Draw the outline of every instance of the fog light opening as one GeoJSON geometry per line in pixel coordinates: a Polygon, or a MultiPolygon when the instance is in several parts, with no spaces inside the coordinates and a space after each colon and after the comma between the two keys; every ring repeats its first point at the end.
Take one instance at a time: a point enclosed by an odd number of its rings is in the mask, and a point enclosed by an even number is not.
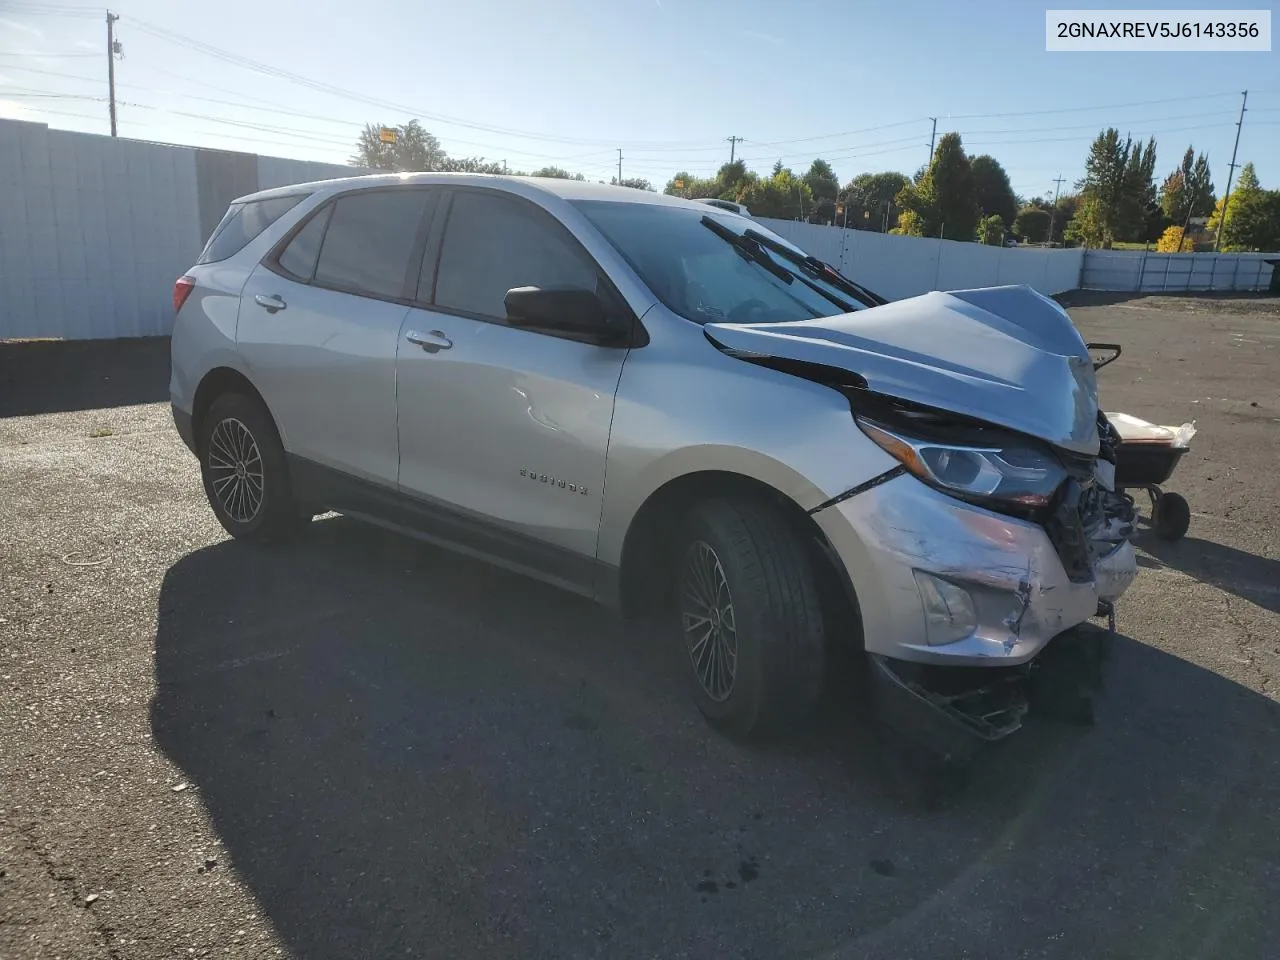
{"type": "Polygon", "coordinates": [[[968,591],[953,583],[917,569],[914,573],[924,610],[926,625],[926,637],[929,645],[943,645],[956,642],[972,634],[976,628],[976,615],[972,599],[968,591]]]}

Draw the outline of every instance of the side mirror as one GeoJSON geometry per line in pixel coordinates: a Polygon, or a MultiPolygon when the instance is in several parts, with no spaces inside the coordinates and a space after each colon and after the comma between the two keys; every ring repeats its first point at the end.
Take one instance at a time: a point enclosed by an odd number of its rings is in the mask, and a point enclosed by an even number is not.
{"type": "Polygon", "coordinates": [[[562,287],[544,288],[527,286],[508,289],[504,300],[508,319],[513,325],[582,334],[594,334],[606,339],[616,332],[609,323],[604,305],[595,291],[582,288],[562,287]]]}

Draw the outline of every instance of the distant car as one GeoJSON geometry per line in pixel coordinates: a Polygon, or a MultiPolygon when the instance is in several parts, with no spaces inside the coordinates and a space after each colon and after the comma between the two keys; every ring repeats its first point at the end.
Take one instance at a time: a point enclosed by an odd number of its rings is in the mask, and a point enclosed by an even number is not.
{"type": "Polygon", "coordinates": [[[750,212],[746,206],[742,204],[717,198],[705,198],[697,201],[741,216],[751,218],[750,212]]]}
{"type": "MultiPolygon", "coordinates": [[[[994,683],[992,668],[1018,668],[1125,591],[1136,570],[1125,498],[1113,494],[1097,468],[1104,453],[1091,357],[1064,310],[1024,286],[936,293],[890,303],[756,223],[709,204],[575,180],[403,173],[276,188],[234,201],[190,272],[175,283],[170,394],[176,428],[197,458],[214,515],[234,538],[267,542],[301,530],[315,515],[335,510],[497,563],[621,609],[662,615],[683,651],[692,697],[709,720],[740,735],[803,715],[816,703],[830,650],[851,649],[870,668],[876,699],[905,729],[1002,737],[1020,724],[1016,684],[994,683]]],[[[510,603],[497,579],[483,603],[510,603]]]]}

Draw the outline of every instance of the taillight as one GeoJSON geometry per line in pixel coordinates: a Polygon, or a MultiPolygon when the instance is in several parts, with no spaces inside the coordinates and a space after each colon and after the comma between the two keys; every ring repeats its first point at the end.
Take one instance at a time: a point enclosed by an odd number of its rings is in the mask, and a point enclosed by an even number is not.
{"type": "Polygon", "coordinates": [[[189,276],[184,276],[175,281],[173,292],[173,304],[175,315],[179,312],[193,290],[195,286],[195,280],[189,276]]]}

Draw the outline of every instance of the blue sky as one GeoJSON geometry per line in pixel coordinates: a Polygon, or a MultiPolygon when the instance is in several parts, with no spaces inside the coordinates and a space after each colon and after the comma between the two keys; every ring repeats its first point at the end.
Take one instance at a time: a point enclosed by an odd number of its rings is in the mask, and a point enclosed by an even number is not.
{"type": "MultiPolygon", "coordinates": [[[[930,120],[937,116],[939,133],[958,129],[971,153],[991,153],[1007,167],[1017,193],[1052,194],[1054,177],[1079,178],[1089,141],[1103,125],[1158,142],[1158,176],[1173,168],[1188,144],[1208,152],[1219,194],[1225,185],[1241,91],[1250,90],[1239,161],[1253,160],[1264,186],[1280,186],[1280,53],[1064,54],[1044,51],[1044,4],[1017,0],[872,0],[764,2],[760,0],[472,0],[462,3],[410,0],[332,4],[286,0],[221,0],[216,7],[159,0],[120,0],[112,5],[125,58],[117,63],[120,135],[344,163],[363,121],[398,123],[416,116],[453,154],[482,156],[527,169],[551,162],[599,179],[614,174],[621,145],[624,176],[644,176],[660,187],[678,169],[709,174],[729,157],[728,135],[745,136],[737,154],[762,171],[779,159],[801,172],[816,155],[828,159],[844,181],[861,172],[897,169],[909,174],[927,160],[930,120]],[[187,39],[340,89],[342,94],[263,74],[193,47],[187,39]]],[[[0,0],[0,115],[38,120],[62,129],[107,132],[105,71],[103,11],[75,3],[0,0]]],[[[1162,0],[1164,8],[1213,5],[1162,0]]],[[[1095,3],[1094,7],[1131,8],[1135,3],[1095,3]]]]}

